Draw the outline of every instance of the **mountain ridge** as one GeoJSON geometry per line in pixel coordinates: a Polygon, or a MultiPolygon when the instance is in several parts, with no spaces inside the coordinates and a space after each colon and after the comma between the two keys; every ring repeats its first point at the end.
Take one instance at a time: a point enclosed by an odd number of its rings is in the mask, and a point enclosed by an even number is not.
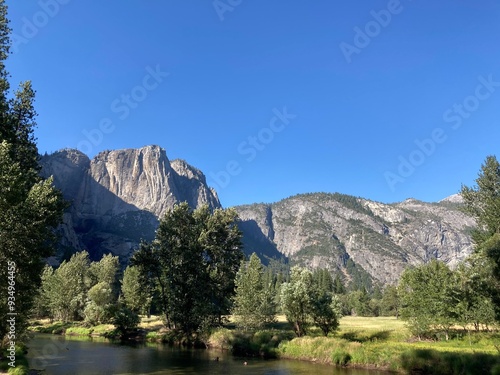
{"type": "MultiPolygon", "coordinates": [[[[410,198],[402,202],[388,204],[346,194],[322,192],[298,194],[273,203],[255,203],[233,207],[239,213],[245,253],[257,252],[263,260],[286,257],[293,263],[313,268],[320,267],[341,273],[351,282],[360,281],[384,284],[396,282],[404,268],[434,259],[441,259],[453,267],[471,253],[472,249],[469,232],[475,222],[459,210],[460,202],[453,196],[434,203],[423,202],[410,198]]],[[[66,149],[41,158],[43,176],[54,175],[54,184],[62,190],[64,197],[72,203],[60,228],[62,239],[58,259],[64,259],[74,251],[87,249],[95,259],[108,252],[120,256],[122,264],[126,263],[142,239],[151,240],[161,217],[177,203],[185,201],[193,208],[206,204],[213,209],[221,207],[216,191],[208,186],[204,173],[181,159],[169,160],[163,148],[153,145],[135,149],[125,149],[101,152],[91,159],[78,150],[66,149]]]]}

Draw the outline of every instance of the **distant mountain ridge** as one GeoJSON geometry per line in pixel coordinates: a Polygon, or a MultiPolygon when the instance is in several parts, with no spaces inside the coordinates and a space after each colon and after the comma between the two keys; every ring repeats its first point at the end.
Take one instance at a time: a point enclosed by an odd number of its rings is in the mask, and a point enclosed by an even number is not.
{"type": "MultiPolygon", "coordinates": [[[[313,267],[325,267],[334,272],[341,272],[347,280],[360,284],[375,282],[382,284],[395,283],[405,267],[438,258],[453,266],[471,253],[472,245],[469,233],[475,222],[459,210],[460,198],[450,197],[438,203],[426,203],[411,199],[395,204],[385,204],[338,193],[311,193],[294,196],[271,204],[257,204],[237,206],[246,254],[256,251],[263,259],[286,257],[293,263],[313,267]]],[[[53,175],[55,184],[71,204],[60,230],[62,236],[58,259],[62,259],[79,250],[88,250],[94,260],[107,253],[118,255],[124,265],[142,240],[153,239],[160,218],[177,203],[187,201],[192,208],[205,204],[212,208],[222,207],[215,191],[208,187],[203,173],[182,160],[169,160],[164,149],[158,146],[147,146],[139,149],[129,149],[101,152],[92,159],[77,150],[66,149],[41,158],[43,176],[53,175]]]]}
{"type": "Polygon", "coordinates": [[[341,272],[350,280],[370,276],[371,280],[384,284],[396,282],[405,267],[426,262],[432,259],[440,259],[453,267],[468,256],[472,251],[472,245],[469,233],[475,221],[457,209],[445,203],[426,203],[411,199],[395,204],[385,204],[341,194],[314,193],[294,196],[273,204],[256,204],[236,207],[240,217],[244,224],[247,251],[258,250],[260,244],[265,243],[291,259],[292,263],[314,268],[319,267],[341,272]]]}

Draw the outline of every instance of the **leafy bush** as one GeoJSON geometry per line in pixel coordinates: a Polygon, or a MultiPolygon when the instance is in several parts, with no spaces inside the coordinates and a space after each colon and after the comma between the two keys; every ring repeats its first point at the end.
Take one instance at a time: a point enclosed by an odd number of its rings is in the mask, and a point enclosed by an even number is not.
{"type": "Polygon", "coordinates": [[[269,330],[261,330],[253,333],[249,332],[233,331],[226,329],[219,329],[210,336],[208,343],[209,347],[230,350],[234,355],[249,356],[259,356],[265,358],[277,358],[277,348],[282,341],[291,339],[295,336],[292,331],[269,330]]]}
{"type": "Polygon", "coordinates": [[[140,319],[138,315],[127,307],[121,306],[115,313],[113,317],[112,322],[116,327],[121,334],[125,334],[132,330],[136,329],[139,323],[140,323],[140,319]]]}

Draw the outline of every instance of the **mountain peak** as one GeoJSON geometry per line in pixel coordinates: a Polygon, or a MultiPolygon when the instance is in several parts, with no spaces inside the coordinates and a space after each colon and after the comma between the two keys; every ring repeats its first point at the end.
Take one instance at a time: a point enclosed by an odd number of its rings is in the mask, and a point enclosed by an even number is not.
{"type": "Polygon", "coordinates": [[[183,161],[178,160],[170,162],[164,149],[155,144],[135,149],[106,150],[99,153],[91,160],[78,150],[67,149],[41,158],[42,174],[46,176],[54,175],[54,184],[62,191],[65,198],[72,203],[70,214],[65,216],[64,235],[68,240],[66,244],[78,250],[86,249],[95,255],[111,252],[116,255],[129,256],[133,248],[137,246],[141,239],[149,239],[153,236],[159,219],[176,204],[186,201],[193,209],[205,203],[212,209],[220,207],[219,199],[206,184],[205,177],[202,172],[183,161]]]}
{"type": "Polygon", "coordinates": [[[461,195],[459,194],[453,194],[439,201],[439,203],[445,203],[443,202],[454,203],[463,203],[463,199],[461,195]]]}

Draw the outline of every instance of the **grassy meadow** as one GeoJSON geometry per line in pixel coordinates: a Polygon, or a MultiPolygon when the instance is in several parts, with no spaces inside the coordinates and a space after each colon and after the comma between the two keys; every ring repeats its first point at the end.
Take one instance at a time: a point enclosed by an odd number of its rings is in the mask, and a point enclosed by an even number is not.
{"type": "Polygon", "coordinates": [[[244,334],[230,328],[221,329],[213,333],[209,341],[209,346],[233,350],[237,349],[238,354],[242,354],[241,347],[247,348],[247,354],[255,353],[262,356],[313,361],[341,366],[378,369],[404,373],[416,372],[427,374],[500,374],[500,357],[496,345],[500,343],[499,333],[485,332],[473,333],[469,336],[458,333],[448,341],[418,341],[412,338],[404,322],[393,317],[345,317],[341,319],[339,330],[325,338],[318,329],[310,328],[308,336],[299,338],[294,335],[284,318],[280,316],[276,325],[272,329],[260,331],[254,334],[244,334]]]}
{"type": "MultiPolygon", "coordinates": [[[[311,326],[306,337],[296,337],[284,316],[278,316],[277,321],[270,328],[254,332],[242,332],[237,330],[231,318],[224,328],[217,329],[202,338],[207,347],[228,350],[236,355],[305,360],[340,366],[379,369],[402,373],[443,374],[500,374],[500,357],[499,352],[500,332],[474,332],[468,335],[457,329],[450,341],[419,341],[412,337],[406,327],[404,322],[393,317],[342,317],[338,331],[324,338],[319,329],[311,326]]],[[[42,321],[32,327],[34,331],[59,334],[104,336],[113,331],[113,325],[102,325],[94,327],[86,327],[78,323],[63,323],[42,321]]],[[[149,341],[172,343],[176,342],[176,337],[163,326],[161,319],[153,316],[149,318],[143,317],[139,326],[145,339],[149,341]]]]}

